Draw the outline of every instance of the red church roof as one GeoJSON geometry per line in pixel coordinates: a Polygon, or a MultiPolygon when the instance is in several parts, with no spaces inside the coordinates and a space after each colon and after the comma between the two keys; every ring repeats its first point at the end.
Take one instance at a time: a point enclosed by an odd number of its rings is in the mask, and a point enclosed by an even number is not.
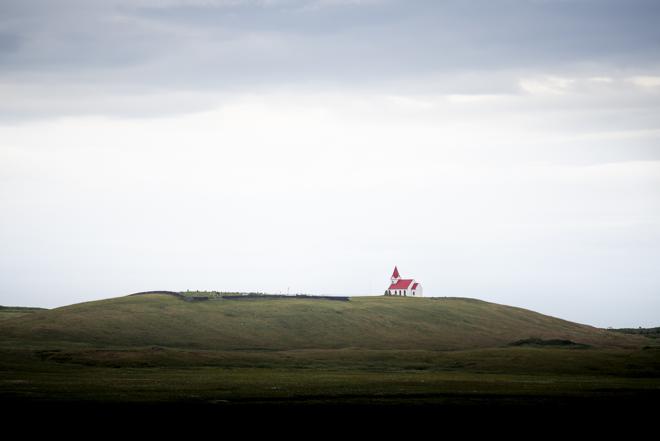
{"type": "Polygon", "coordinates": [[[395,265],[394,271],[392,275],[392,278],[400,278],[400,276],[397,268],[395,265]]]}
{"type": "Polygon", "coordinates": [[[390,285],[391,286],[387,289],[406,289],[410,286],[413,281],[413,279],[402,279],[397,282],[390,285]]]}
{"type": "Polygon", "coordinates": [[[412,287],[413,291],[414,290],[418,287],[419,283],[414,283],[412,287]]]}

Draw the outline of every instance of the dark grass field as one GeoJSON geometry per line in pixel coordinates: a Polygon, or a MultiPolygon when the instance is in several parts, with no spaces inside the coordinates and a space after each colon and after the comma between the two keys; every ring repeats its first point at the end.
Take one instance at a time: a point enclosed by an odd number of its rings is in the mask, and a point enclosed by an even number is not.
{"type": "Polygon", "coordinates": [[[490,415],[528,415],[593,411],[609,414],[625,411],[644,415],[656,408],[660,398],[660,347],[655,339],[606,331],[537,314],[530,311],[466,299],[420,299],[354,298],[347,302],[301,299],[188,302],[169,296],[122,297],[46,311],[34,311],[0,321],[0,402],[18,412],[75,410],[102,414],[123,410],[133,414],[191,411],[196,415],[266,414],[271,415],[329,414],[355,415],[484,413],[490,415]]]}

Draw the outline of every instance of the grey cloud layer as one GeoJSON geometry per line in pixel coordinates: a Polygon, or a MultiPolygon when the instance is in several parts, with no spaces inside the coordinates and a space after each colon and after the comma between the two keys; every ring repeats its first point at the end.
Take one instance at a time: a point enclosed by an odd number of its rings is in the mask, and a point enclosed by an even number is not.
{"type": "Polygon", "coordinates": [[[78,79],[91,71],[105,82],[134,83],[225,88],[244,84],[310,81],[342,82],[388,80],[399,76],[427,74],[452,70],[470,71],[510,69],[535,69],[562,64],[601,64],[629,69],[655,67],[660,53],[660,2],[644,0],[620,1],[525,1],[521,0],[336,2],[289,1],[276,2],[184,2],[12,1],[0,5],[0,64],[4,78],[26,74],[49,77],[78,79]]]}
{"type": "MultiPolygon", "coordinates": [[[[256,1],[224,0],[117,0],[112,2],[96,0],[10,0],[0,4],[0,121],[8,122],[70,115],[155,116],[185,113],[218,107],[227,95],[293,88],[300,90],[338,90],[419,96],[463,94],[521,95],[530,92],[521,86],[521,78],[570,77],[576,80],[567,87],[560,85],[559,94],[570,91],[570,101],[543,97],[510,103],[512,115],[538,111],[570,114],[582,129],[595,125],[616,130],[653,130],[660,107],[657,87],[639,87],[628,80],[636,75],[660,76],[660,6],[660,2],[644,0],[604,0],[546,1],[514,0],[432,1],[268,0],[256,1]],[[572,112],[591,111],[588,120],[572,112]],[[619,114],[622,105],[627,109],[626,115],[619,114]]],[[[554,92],[555,84],[539,86],[554,92]]]]}

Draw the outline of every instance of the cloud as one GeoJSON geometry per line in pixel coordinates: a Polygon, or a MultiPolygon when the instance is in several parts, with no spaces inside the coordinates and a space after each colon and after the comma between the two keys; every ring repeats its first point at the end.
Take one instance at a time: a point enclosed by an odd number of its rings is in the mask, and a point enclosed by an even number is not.
{"type": "MultiPolygon", "coordinates": [[[[450,88],[472,77],[486,95],[517,87],[518,78],[540,73],[557,77],[567,75],[629,75],[641,78],[659,75],[660,31],[656,25],[660,14],[658,3],[644,0],[594,2],[590,1],[536,2],[523,0],[462,2],[340,1],[193,1],[155,0],[113,2],[72,0],[55,3],[41,0],[11,1],[0,5],[0,82],[7,84],[31,84],[70,87],[87,86],[105,90],[168,88],[182,90],[211,90],[222,93],[253,88],[307,85],[314,87],[405,87],[434,87],[429,78],[442,77],[450,88]]],[[[464,91],[457,89],[447,93],[460,94],[464,91]]]]}
{"type": "Polygon", "coordinates": [[[647,88],[653,88],[660,92],[660,76],[637,76],[630,78],[630,82],[640,87],[647,88]]]}
{"type": "Polygon", "coordinates": [[[161,287],[279,291],[294,279],[300,292],[369,293],[393,263],[406,263],[437,295],[464,295],[520,305],[579,321],[609,325],[621,307],[633,305],[621,325],[656,324],[658,281],[653,263],[659,260],[660,116],[660,4],[645,0],[498,1],[140,0],[14,0],[0,2],[0,243],[0,278],[6,303],[57,305],[81,300],[161,287]],[[391,213],[399,200],[411,210],[391,213]]]}

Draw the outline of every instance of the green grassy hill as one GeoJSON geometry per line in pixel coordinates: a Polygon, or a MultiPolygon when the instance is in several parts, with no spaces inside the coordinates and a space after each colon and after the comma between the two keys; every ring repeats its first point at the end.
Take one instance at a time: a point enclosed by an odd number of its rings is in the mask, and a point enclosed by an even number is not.
{"type": "Polygon", "coordinates": [[[0,321],[2,321],[22,316],[33,313],[39,311],[45,311],[45,308],[24,307],[0,306],[0,321]]]}
{"type": "Polygon", "coordinates": [[[52,403],[58,410],[62,402],[86,403],[190,403],[241,407],[252,404],[278,409],[283,405],[392,405],[491,406],[572,405],[587,408],[597,405],[628,408],[658,401],[660,386],[660,349],[656,339],[593,328],[517,308],[470,299],[438,298],[354,297],[346,301],[315,298],[293,298],[227,295],[221,300],[202,300],[177,293],[159,293],[116,298],[27,313],[5,310],[12,316],[0,321],[0,402],[23,403],[31,409],[32,403],[52,403]]]}
{"type": "Polygon", "coordinates": [[[0,322],[0,334],[7,343],[12,341],[59,344],[64,342],[97,347],[136,347],[153,346],[221,350],[252,350],[338,349],[342,348],[446,350],[487,348],[547,340],[574,342],[579,347],[641,347],[647,339],[643,337],[616,333],[570,322],[518,308],[463,298],[436,298],[354,297],[347,301],[336,301],[306,298],[276,299],[263,298],[190,302],[166,294],[150,294],[83,303],[50,310],[39,311],[0,322]]]}

